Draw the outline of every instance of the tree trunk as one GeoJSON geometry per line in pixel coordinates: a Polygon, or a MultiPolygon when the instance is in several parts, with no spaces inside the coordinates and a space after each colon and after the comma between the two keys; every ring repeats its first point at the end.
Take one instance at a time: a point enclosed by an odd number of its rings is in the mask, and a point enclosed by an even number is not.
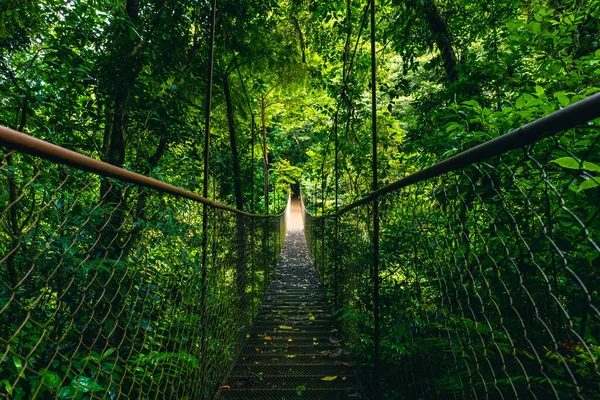
{"type": "MultiPolygon", "coordinates": [[[[114,88],[112,109],[112,113],[108,113],[106,124],[110,128],[105,132],[103,145],[104,149],[104,161],[122,168],[125,157],[126,104],[137,75],[138,68],[133,65],[134,61],[132,59],[135,48],[135,38],[128,40],[114,50],[121,55],[118,61],[121,65],[120,69],[121,73],[114,82],[109,82],[108,86],[114,88]]],[[[111,191],[109,182],[103,182],[101,190],[101,195],[106,202],[118,204],[121,202],[121,191],[114,189],[114,187],[111,191]]],[[[137,24],[139,13],[139,0],[127,0],[126,7],[127,16],[133,25],[137,24]]],[[[122,32],[122,34],[129,38],[128,32],[122,32]]]]}
{"type": "MultiPolygon", "coordinates": [[[[233,175],[236,206],[237,210],[243,210],[243,194],[242,189],[239,156],[237,148],[237,140],[235,126],[234,114],[228,78],[226,75],[223,80],[223,86],[226,104],[229,131],[230,143],[233,160],[233,175]]],[[[246,294],[247,277],[246,270],[246,229],[244,223],[245,221],[243,215],[236,215],[236,283],[241,309],[243,310],[249,305],[248,298],[246,294]]]]}
{"type": "MultiPolygon", "coordinates": [[[[124,24],[117,30],[110,50],[106,74],[102,85],[107,90],[105,105],[107,109],[106,116],[103,149],[102,160],[118,167],[123,167],[126,154],[126,145],[125,134],[127,126],[127,116],[126,111],[127,103],[140,69],[140,64],[135,55],[137,38],[130,36],[129,28],[124,24]],[[116,74],[111,70],[116,70],[116,74]]],[[[127,245],[131,238],[132,232],[122,232],[125,219],[125,210],[123,189],[112,180],[103,178],[100,189],[100,199],[106,220],[98,227],[99,233],[98,244],[95,248],[96,255],[104,264],[113,265],[113,260],[120,260],[128,250],[127,245]]],[[[126,292],[123,288],[132,284],[127,271],[116,270],[120,284],[113,296],[102,297],[101,302],[94,298],[94,312],[99,316],[99,320],[114,321],[115,326],[107,340],[113,346],[131,346],[132,340],[125,327],[119,323],[120,315],[125,308],[126,292]]],[[[139,11],[139,0],[126,0],[126,15],[132,25],[137,26],[139,11]]],[[[112,326],[110,321],[106,326],[112,326]]]]}
{"type": "Polygon", "coordinates": [[[290,18],[298,36],[301,51],[302,61],[304,63],[306,63],[306,48],[304,36],[298,20],[296,16],[295,12],[292,12],[290,18]]]}
{"type": "Polygon", "coordinates": [[[425,0],[423,5],[427,21],[432,32],[437,46],[441,53],[447,78],[451,82],[456,81],[458,77],[458,71],[456,68],[457,64],[456,55],[453,48],[453,42],[445,22],[441,17],[438,10],[435,5],[433,0],[425,0]]]}
{"type": "Polygon", "coordinates": [[[233,176],[236,207],[239,210],[243,210],[243,195],[241,179],[241,173],[238,150],[237,147],[237,140],[235,128],[234,114],[228,78],[224,77],[223,82],[223,86],[226,104],[229,132],[230,143],[233,160],[233,176]]]}

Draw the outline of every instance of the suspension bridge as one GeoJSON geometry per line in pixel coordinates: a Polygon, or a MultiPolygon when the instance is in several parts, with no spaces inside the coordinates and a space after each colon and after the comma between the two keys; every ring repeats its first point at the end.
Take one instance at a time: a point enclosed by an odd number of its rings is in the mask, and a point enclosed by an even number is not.
{"type": "Polygon", "coordinates": [[[2,236],[0,260],[0,393],[7,398],[174,398],[270,399],[393,398],[594,398],[598,392],[598,344],[599,324],[597,270],[600,253],[596,209],[582,209],[575,198],[559,188],[559,179],[599,184],[593,174],[599,138],[585,135],[585,123],[600,115],[600,95],[595,95],[385,187],[332,213],[325,212],[325,193],[311,193],[290,201],[284,212],[276,215],[253,215],[210,200],[172,185],[110,165],[7,128],[0,128],[2,192],[2,236]],[[583,129],[585,152],[569,146],[570,129],[583,129]]]}
{"type": "MultiPolygon", "coordinates": [[[[596,94],[387,185],[379,185],[374,1],[364,10],[361,32],[370,16],[371,60],[372,192],[349,204],[341,204],[339,193],[339,149],[336,112],[333,186],[322,171],[322,182],[305,182],[305,191],[278,214],[260,215],[221,204],[209,196],[211,109],[216,2],[211,0],[202,195],[86,156],[5,127],[0,127],[0,397],[11,399],[422,399],[597,399],[600,392],[600,195],[600,138],[595,120],[600,117],[600,94],[596,94]]],[[[347,81],[354,55],[345,54],[343,83],[347,81]]]]}

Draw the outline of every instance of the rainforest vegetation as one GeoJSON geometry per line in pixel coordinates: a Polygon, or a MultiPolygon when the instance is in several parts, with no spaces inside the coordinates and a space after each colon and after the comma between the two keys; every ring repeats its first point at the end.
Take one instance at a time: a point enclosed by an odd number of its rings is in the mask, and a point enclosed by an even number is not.
{"type": "MultiPolygon", "coordinates": [[[[0,180],[0,396],[11,398],[167,398],[210,398],[231,362],[265,289],[282,240],[282,218],[291,184],[300,183],[308,213],[306,224],[311,250],[357,364],[367,370],[366,388],[375,373],[387,398],[597,398],[600,388],[600,132],[596,121],[467,169],[420,183],[381,198],[381,344],[379,369],[373,370],[374,333],[372,205],[361,206],[335,219],[322,218],[372,191],[372,69],[369,12],[367,1],[267,0],[217,0],[213,63],[209,63],[211,3],[197,0],[0,0],[0,124],[80,153],[194,192],[248,213],[273,215],[259,221],[218,210],[209,211],[208,244],[202,242],[202,207],[197,204],[55,164],[2,147],[0,180]],[[213,70],[209,177],[203,171],[209,68],[213,70]]],[[[379,188],[592,95],[600,90],[600,0],[375,0],[378,184],[379,188]]]]}

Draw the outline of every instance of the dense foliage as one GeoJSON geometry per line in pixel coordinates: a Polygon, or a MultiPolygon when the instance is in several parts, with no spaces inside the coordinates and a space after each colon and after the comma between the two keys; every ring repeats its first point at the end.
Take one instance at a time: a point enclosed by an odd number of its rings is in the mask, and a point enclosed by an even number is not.
{"type": "MultiPolygon", "coordinates": [[[[598,391],[599,325],[598,265],[600,259],[598,126],[593,123],[519,151],[435,179],[431,179],[381,198],[380,276],[381,361],[376,374],[386,398],[517,398],[596,398],[598,391]]],[[[378,176],[386,184],[497,136],[599,91],[598,2],[473,2],[397,1],[378,8],[378,176]]],[[[337,104],[329,109],[328,138],[312,148],[304,170],[305,200],[312,215],[331,214],[338,207],[364,196],[371,188],[370,104],[368,36],[359,36],[362,12],[353,2],[330,13],[332,26],[338,28],[336,52],[330,52],[330,79],[337,104]]],[[[368,203],[336,218],[307,217],[307,232],[318,268],[339,313],[341,325],[358,360],[372,373],[374,348],[373,207],[368,203]]]]}
{"type": "MultiPolygon", "coordinates": [[[[382,206],[382,301],[384,305],[382,351],[390,397],[403,390],[448,397],[486,393],[501,396],[514,390],[542,398],[550,391],[587,396],[598,390],[598,242],[599,167],[597,123],[537,145],[533,153],[513,152],[493,162],[416,186],[386,199],[382,206]],[[511,311],[523,307],[523,324],[511,311]]],[[[173,361],[173,344],[143,317],[128,327],[142,333],[134,364],[115,370],[118,344],[112,336],[121,323],[97,318],[103,338],[74,344],[64,370],[39,370],[51,360],[27,358],[28,351],[58,347],[85,332],[89,311],[102,315],[137,304],[166,330],[176,318],[192,323],[176,313],[178,295],[158,306],[173,280],[194,276],[187,268],[199,258],[197,238],[186,237],[202,221],[198,210],[162,195],[56,167],[3,149],[1,166],[0,287],[2,330],[19,327],[20,337],[2,332],[2,343],[20,348],[21,357],[0,356],[0,392],[23,398],[35,393],[75,398],[111,395],[109,381],[129,386],[124,370],[142,362],[163,366],[167,359],[188,369],[190,359],[173,361]],[[75,315],[69,333],[59,328],[61,303],[69,316],[86,303],[86,313],[75,315]],[[23,324],[32,309],[53,319],[45,325],[23,324]],[[142,292],[143,305],[116,291],[130,287],[142,292]],[[144,270],[152,259],[153,277],[136,280],[144,270]],[[103,299],[122,298],[112,309],[103,299]],[[79,285],[61,293],[65,281],[79,285]]],[[[201,194],[203,187],[204,108],[207,95],[209,3],[187,0],[7,0],[0,2],[0,124],[201,194]]],[[[288,185],[301,181],[309,212],[320,216],[366,195],[371,189],[371,71],[368,6],[362,1],[265,0],[217,1],[209,197],[242,210],[274,214],[284,209],[288,185]]],[[[600,0],[524,1],[510,0],[387,0],[376,3],[378,155],[380,187],[599,91],[600,84],[600,0]]],[[[372,349],[372,307],[370,295],[370,212],[367,206],[339,219],[338,236],[346,239],[338,246],[325,245],[335,234],[335,225],[312,226],[313,251],[358,358],[368,364],[372,349]],[[331,265],[341,265],[365,279],[332,285],[331,265]],[[357,296],[350,301],[335,291],[345,286],[357,296]]],[[[267,230],[239,249],[250,229],[229,215],[223,223],[230,232],[221,245],[230,244],[237,249],[213,257],[232,267],[221,277],[234,287],[250,248],[270,245],[267,230]]],[[[225,296],[227,285],[215,279],[208,289],[215,300],[221,292],[225,303],[239,301],[225,296]]],[[[253,273],[246,289],[257,297],[266,276],[253,273]]]]}

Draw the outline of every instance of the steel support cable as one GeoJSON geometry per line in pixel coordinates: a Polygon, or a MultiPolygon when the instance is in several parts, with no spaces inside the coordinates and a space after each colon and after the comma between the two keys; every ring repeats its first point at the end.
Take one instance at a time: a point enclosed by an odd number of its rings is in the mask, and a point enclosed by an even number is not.
{"type": "MultiPolygon", "coordinates": [[[[205,198],[208,198],[210,146],[211,108],[213,80],[214,46],[215,38],[216,8],[216,0],[211,0],[211,16],[209,40],[208,68],[206,104],[205,115],[204,162],[204,181],[203,194],[205,198]]],[[[201,281],[201,366],[206,364],[207,315],[206,308],[207,284],[207,262],[208,240],[208,206],[204,203],[203,208],[202,226],[201,263],[202,274],[201,281]]],[[[200,388],[202,392],[201,397],[204,398],[205,390],[206,374],[203,369],[201,376],[200,388]]]]}
{"type": "MultiPolygon", "coordinates": [[[[342,95],[347,85],[348,78],[352,69],[353,65],[360,41],[360,37],[368,19],[368,12],[370,8],[370,3],[368,3],[364,10],[360,26],[352,56],[350,58],[350,62],[346,70],[346,74],[343,78],[341,93],[342,95]]],[[[324,205],[324,200],[327,196],[327,185],[323,184],[324,178],[324,169],[332,137],[332,135],[330,132],[326,146],[324,157],[321,168],[321,172],[322,190],[321,199],[324,205]]],[[[336,110],[336,118],[340,107],[340,103],[338,103],[336,110]]],[[[316,200],[315,203],[315,214],[316,212],[316,200]]],[[[342,100],[340,97],[340,102],[342,100]]],[[[324,214],[324,206],[323,209],[324,214]]]]}
{"type": "MultiPolygon", "coordinates": [[[[335,190],[336,194],[335,209],[337,214],[339,205],[338,192],[338,172],[339,167],[338,162],[338,153],[339,149],[338,136],[338,120],[340,108],[345,96],[348,81],[360,40],[361,35],[366,23],[369,9],[370,9],[369,3],[365,8],[363,13],[359,30],[353,52],[349,64],[346,56],[344,56],[343,77],[343,81],[339,100],[337,104],[334,120],[334,127],[333,132],[329,134],[324,154],[321,170],[321,203],[322,213],[325,214],[325,201],[327,197],[328,187],[325,178],[324,170],[333,134],[335,135],[334,143],[335,151],[335,190]]],[[[325,253],[325,242],[323,238],[321,245],[322,249],[322,258],[325,253]]],[[[334,259],[337,260],[337,243],[334,246],[334,259]]],[[[334,304],[337,304],[337,291],[334,291],[334,304]]],[[[315,214],[317,210],[316,204],[318,200],[315,193],[315,214]]],[[[348,132],[349,126],[349,120],[346,126],[346,133],[348,132]]],[[[324,232],[325,226],[323,220],[321,228],[324,232]]],[[[336,219],[335,228],[336,233],[338,228],[336,219]]],[[[337,271],[337,264],[334,268],[334,272],[337,271]]],[[[336,234],[336,242],[337,240],[337,232],[336,234]]],[[[322,260],[324,264],[324,257],[322,260]]]]}
{"type": "MultiPolygon", "coordinates": [[[[377,197],[373,202],[373,280],[374,286],[373,290],[374,312],[374,352],[373,356],[374,364],[374,374],[373,378],[374,390],[374,398],[378,399],[380,395],[379,384],[380,332],[379,291],[379,232],[380,228],[379,213],[379,202],[377,197]]],[[[377,110],[376,71],[376,39],[375,0],[371,0],[370,21],[371,61],[371,90],[372,112],[372,177],[373,191],[378,191],[378,151],[377,147],[378,143],[377,130],[377,110]]]]}
{"type": "MultiPolygon", "coordinates": [[[[345,134],[347,138],[350,129],[351,117],[351,107],[352,103],[348,96],[348,82],[353,66],[354,61],[362,33],[366,23],[368,12],[370,8],[370,3],[365,6],[353,52],[351,56],[347,53],[350,45],[352,32],[351,27],[352,23],[351,14],[351,5],[348,1],[348,12],[347,17],[349,26],[344,54],[343,65],[343,80],[340,96],[334,120],[334,126],[335,142],[334,146],[335,158],[335,213],[339,213],[339,131],[338,123],[339,114],[342,101],[346,103],[347,109],[347,120],[345,126],[345,134]]],[[[334,274],[333,278],[334,282],[334,306],[337,310],[339,297],[338,283],[339,253],[339,218],[336,218],[334,222],[334,274]]]]}
{"type": "Polygon", "coordinates": [[[365,7],[363,13],[359,30],[353,52],[348,66],[347,71],[344,82],[345,86],[347,83],[347,79],[349,76],[354,64],[354,62],[361,36],[367,21],[370,8],[370,1],[365,7]]]}

